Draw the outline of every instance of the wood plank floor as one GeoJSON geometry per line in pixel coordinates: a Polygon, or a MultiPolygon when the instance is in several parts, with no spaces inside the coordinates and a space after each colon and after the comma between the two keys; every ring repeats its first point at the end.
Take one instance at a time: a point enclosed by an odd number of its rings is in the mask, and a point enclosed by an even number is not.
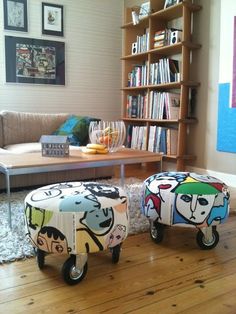
{"type": "Polygon", "coordinates": [[[236,215],[232,213],[226,223],[217,227],[220,237],[220,241],[215,249],[207,251],[201,250],[196,243],[196,230],[191,228],[184,228],[172,227],[166,228],[164,240],[161,244],[155,244],[150,238],[148,232],[128,237],[123,244],[119,264],[111,264],[111,255],[109,251],[90,254],[88,258],[88,273],[82,282],[74,286],[69,286],[61,279],[61,267],[66,258],[53,255],[46,256],[45,270],[39,271],[34,258],[3,265],[0,266],[0,313],[87,313],[156,313],[160,314],[177,313],[204,313],[213,314],[236,313],[236,215]]]}

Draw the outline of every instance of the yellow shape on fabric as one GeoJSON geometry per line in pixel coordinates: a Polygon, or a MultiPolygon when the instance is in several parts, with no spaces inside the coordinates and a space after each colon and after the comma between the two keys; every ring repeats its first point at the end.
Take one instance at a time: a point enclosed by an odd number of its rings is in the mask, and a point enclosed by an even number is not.
{"type": "Polygon", "coordinates": [[[101,251],[105,249],[105,237],[103,236],[97,236],[94,234],[90,235],[88,229],[81,229],[76,231],[76,247],[77,253],[88,253],[101,251]]]}
{"type": "Polygon", "coordinates": [[[187,177],[185,181],[182,183],[193,183],[200,182],[195,179],[191,177],[187,177]]]}

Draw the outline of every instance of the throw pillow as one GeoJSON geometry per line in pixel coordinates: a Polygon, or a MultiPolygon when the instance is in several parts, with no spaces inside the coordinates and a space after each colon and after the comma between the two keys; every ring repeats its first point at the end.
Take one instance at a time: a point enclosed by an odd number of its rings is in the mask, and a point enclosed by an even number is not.
{"type": "Polygon", "coordinates": [[[88,131],[89,129],[89,125],[91,121],[98,121],[101,119],[92,118],[94,117],[82,116],[72,115],[68,117],[68,119],[52,134],[57,135],[67,135],[69,141],[71,145],[80,146],[84,146],[88,143],[89,135],[88,131]]]}

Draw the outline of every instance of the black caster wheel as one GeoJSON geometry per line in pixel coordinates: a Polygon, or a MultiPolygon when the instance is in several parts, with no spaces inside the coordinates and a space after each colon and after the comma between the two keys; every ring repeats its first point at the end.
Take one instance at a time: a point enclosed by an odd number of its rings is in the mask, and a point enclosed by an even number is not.
{"type": "Polygon", "coordinates": [[[207,238],[206,240],[205,236],[201,230],[198,231],[196,238],[197,243],[201,249],[205,250],[209,250],[215,248],[219,241],[219,234],[216,229],[216,226],[213,226],[212,229],[212,237],[211,241],[207,241],[207,238]]]}
{"type": "Polygon", "coordinates": [[[76,257],[75,255],[71,255],[65,262],[63,265],[62,270],[62,275],[65,282],[70,285],[74,285],[82,281],[84,277],[85,277],[87,272],[88,266],[87,261],[84,265],[82,269],[76,268],[75,263],[76,265],[76,257]]]}
{"type": "Polygon", "coordinates": [[[39,269],[43,269],[45,265],[45,257],[46,253],[43,251],[39,249],[37,249],[36,254],[36,258],[39,269]]]}
{"type": "Polygon", "coordinates": [[[151,238],[155,243],[159,243],[162,242],[164,235],[164,230],[165,226],[164,225],[157,222],[152,222],[150,225],[150,234],[151,238]]]}
{"type": "Polygon", "coordinates": [[[121,245],[122,244],[119,244],[111,248],[112,256],[112,263],[116,264],[117,263],[118,263],[120,255],[121,245]]]}

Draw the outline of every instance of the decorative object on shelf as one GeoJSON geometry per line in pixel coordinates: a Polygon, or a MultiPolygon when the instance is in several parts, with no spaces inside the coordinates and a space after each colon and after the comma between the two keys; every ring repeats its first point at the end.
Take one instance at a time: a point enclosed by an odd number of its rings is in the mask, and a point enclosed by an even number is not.
{"type": "Polygon", "coordinates": [[[42,152],[42,156],[51,157],[64,157],[69,156],[69,142],[67,138],[67,136],[53,135],[42,135],[40,139],[42,152]]]}
{"type": "Polygon", "coordinates": [[[100,121],[98,122],[91,122],[89,128],[89,137],[92,144],[101,144],[105,145],[109,152],[114,152],[121,148],[124,142],[126,135],[126,130],[125,125],[123,121],[100,121]]]}
{"type": "Polygon", "coordinates": [[[147,17],[151,12],[150,3],[149,1],[144,3],[143,2],[140,6],[136,6],[132,7],[131,12],[133,25],[135,25],[139,24],[139,23],[142,18],[147,17]]]}
{"type": "Polygon", "coordinates": [[[63,6],[54,4],[46,3],[42,2],[42,34],[58,36],[62,36],[64,35],[63,24],[63,6]]]}
{"type": "Polygon", "coordinates": [[[181,0],[165,0],[164,9],[168,8],[169,7],[177,4],[183,1],[181,0]]]}
{"type": "Polygon", "coordinates": [[[5,36],[5,47],[6,69],[6,82],[27,83],[46,84],[65,85],[65,46],[64,42],[50,41],[40,39],[26,38],[21,37],[5,36]]]}
{"type": "Polygon", "coordinates": [[[8,30],[21,31],[27,32],[28,30],[27,9],[27,0],[5,0],[3,1],[4,7],[4,29],[8,30]]]}

